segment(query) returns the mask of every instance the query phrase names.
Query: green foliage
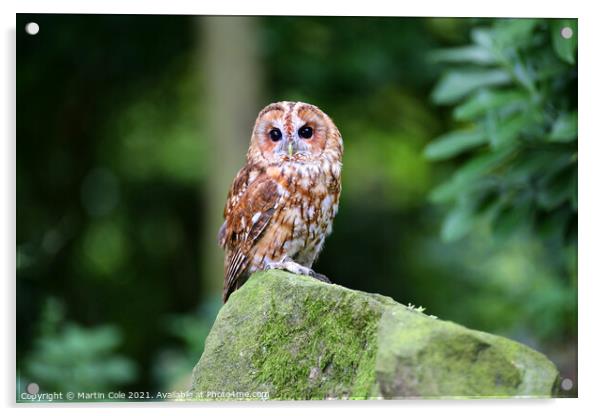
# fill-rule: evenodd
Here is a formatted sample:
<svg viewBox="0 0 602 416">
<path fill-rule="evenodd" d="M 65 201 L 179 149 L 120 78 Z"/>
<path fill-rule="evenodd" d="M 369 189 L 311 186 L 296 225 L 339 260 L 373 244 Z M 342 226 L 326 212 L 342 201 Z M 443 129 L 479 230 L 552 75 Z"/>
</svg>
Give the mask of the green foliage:
<svg viewBox="0 0 602 416">
<path fill-rule="evenodd" d="M 172 315 L 165 318 L 163 324 L 169 334 L 179 341 L 180 346 L 173 346 L 160 352 L 154 366 L 154 376 L 165 391 L 186 390 L 190 387 L 190 371 L 197 362 L 204 349 L 205 340 L 222 305 L 221 298 L 217 296 L 203 302 L 195 313 L 188 314 Z"/>
<path fill-rule="evenodd" d="M 29 360 L 36 360 L 36 369 L 50 364 L 57 377 L 39 384 L 42 390 L 58 387 L 56 379 L 67 364 L 44 360 L 43 353 L 51 351 L 46 341 L 39 345 L 40 336 L 62 346 L 91 341 L 91 346 L 78 348 L 99 354 L 98 362 L 86 357 L 90 363 L 73 368 L 98 368 L 98 381 L 112 390 L 151 391 L 159 387 L 152 374 L 158 356 L 176 340 L 159 324 L 167 314 L 192 313 L 200 298 L 199 262 L 202 209 L 200 188 L 206 175 L 207 142 L 201 123 L 204 106 L 201 87 L 204 72 L 197 59 L 197 19 L 191 16 L 59 15 L 18 15 L 18 28 L 33 20 L 49 28 L 43 36 L 33 37 L 17 30 L 18 56 L 17 225 L 17 332 L 18 369 L 23 379 L 29 375 Z M 118 352 L 134 360 L 138 371 L 125 382 L 108 373 L 110 366 L 95 366 L 116 349 L 97 350 L 98 338 L 118 343 Z M 58 296 L 64 303 L 71 319 L 79 324 L 58 323 L 53 334 L 43 337 L 38 330 L 42 305 L 49 296 Z M 109 322 L 112 329 L 99 331 Z M 73 51 L 81 51 L 75 61 Z"/>
<path fill-rule="evenodd" d="M 418 252 L 422 253 L 422 257 L 411 261 L 423 279 L 414 283 L 415 301 L 426 305 L 431 313 L 469 326 L 508 335 L 523 342 L 549 345 L 567 335 L 576 333 L 577 289 L 575 282 L 576 270 L 566 270 L 565 264 L 574 265 L 576 252 L 573 248 L 551 252 L 544 242 L 522 232 L 504 239 L 503 244 L 499 244 L 485 227 L 478 225 L 474 231 L 464 239 L 450 244 L 439 240 L 423 239 L 416 242 Z M 448 276 L 455 276 L 449 285 L 436 280 L 436 269 L 445 269 Z M 444 303 L 450 299 L 457 299 L 463 307 L 450 310 Z M 444 291 L 433 293 L 432 286 L 443 284 Z M 572 278 L 566 280 L 566 273 Z"/>
<path fill-rule="evenodd" d="M 114 115 L 107 128 L 107 135 L 116 134 L 118 139 L 116 165 L 120 173 L 134 181 L 144 183 L 160 178 L 183 184 L 196 185 L 207 173 L 203 161 L 207 154 L 207 141 L 198 137 L 202 129 L 199 120 L 202 111 L 198 107 L 198 98 L 200 86 L 199 72 L 195 72 L 194 61 L 188 60 L 173 65 L 155 85 L 132 97 L 121 113 Z M 166 112 L 166 98 L 171 101 L 171 108 Z M 132 158 L 133 153 L 138 157 Z"/>
<path fill-rule="evenodd" d="M 508 236 L 526 227 L 542 236 L 557 239 L 568 245 L 575 243 L 577 210 L 577 130 L 576 67 L 577 27 L 575 20 L 505 19 L 492 21 L 489 25 L 472 29 L 472 45 L 441 50 L 431 54 L 435 61 L 452 65 L 433 89 L 432 98 L 437 104 L 454 104 L 453 116 L 460 128 L 434 139 L 425 149 L 425 156 L 432 160 L 444 160 L 462 156 L 461 163 L 451 176 L 431 192 L 432 201 L 453 205 L 444 222 L 441 233 L 444 240 L 453 241 L 465 236 L 478 220 L 484 220 L 491 225 L 497 236 Z M 573 37 L 566 40 L 561 31 L 571 27 Z"/>
<path fill-rule="evenodd" d="M 382 205 L 395 210 L 408 206 L 414 206 L 422 202 L 432 185 L 431 164 L 420 155 L 429 135 L 433 134 L 437 121 L 430 115 L 428 107 L 416 97 L 404 92 L 395 92 L 390 89 L 375 94 L 374 100 L 380 103 L 365 119 L 359 120 L 354 117 L 341 121 L 345 127 L 345 138 L 346 142 L 343 178 L 346 190 L 342 197 L 362 202 L 368 196 L 379 200 Z M 386 129 L 379 125 L 371 126 L 381 109 L 380 105 L 401 113 L 399 125 L 386 124 Z M 362 110 L 358 109 L 353 110 L 351 114 Z"/>
<path fill-rule="evenodd" d="M 130 359 L 115 353 L 121 342 L 121 333 L 116 327 L 109 325 L 86 328 L 72 322 L 65 322 L 61 304 L 51 298 L 47 303 L 43 312 L 38 335 L 34 343 L 34 349 L 28 358 L 25 373 L 21 377 L 21 381 L 34 382 L 38 384 L 43 392 L 105 392 L 132 381 L 136 375 L 136 367 Z"/>
</svg>

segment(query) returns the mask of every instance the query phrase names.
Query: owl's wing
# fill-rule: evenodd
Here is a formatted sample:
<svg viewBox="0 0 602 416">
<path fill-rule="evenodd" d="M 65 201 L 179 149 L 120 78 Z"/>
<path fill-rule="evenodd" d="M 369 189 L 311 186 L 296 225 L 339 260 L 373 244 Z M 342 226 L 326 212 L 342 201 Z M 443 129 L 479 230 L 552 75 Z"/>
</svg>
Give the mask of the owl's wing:
<svg viewBox="0 0 602 416">
<path fill-rule="evenodd" d="M 255 167 L 251 165 L 246 165 L 239 170 L 232 184 L 228 193 L 223 213 L 225 220 L 218 233 L 218 244 L 225 250 L 228 241 L 232 234 L 233 229 L 231 225 L 233 213 L 237 208 L 241 199 L 245 194 L 248 188 L 249 184 L 253 182 L 251 179 L 251 174 L 255 179 L 258 173 Z"/>
<path fill-rule="evenodd" d="M 227 250 L 226 268 L 224 290 L 224 300 L 226 300 L 230 293 L 240 286 L 239 277 L 245 270 L 248 264 L 254 244 L 259 239 L 279 205 L 281 194 L 277 183 L 265 174 L 259 176 L 241 192 L 237 194 L 237 202 L 226 215 L 226 222 L 220 231 L 220 236 Z"/>
</svg>

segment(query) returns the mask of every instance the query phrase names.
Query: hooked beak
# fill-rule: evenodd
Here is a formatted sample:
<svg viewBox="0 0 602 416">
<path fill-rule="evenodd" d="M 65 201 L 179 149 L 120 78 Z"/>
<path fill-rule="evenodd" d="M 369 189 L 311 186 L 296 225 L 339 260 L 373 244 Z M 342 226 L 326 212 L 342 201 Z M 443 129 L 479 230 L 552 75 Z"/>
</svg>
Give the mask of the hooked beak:
<svg viewBox="0 0 602 416">
<path fill-rule="evenodd" d="M 279 150 L 281 152 L 289 157 L 292 157 L 299 149 L 298 150 L 298 145 L 295 139 L 293 138 L 286 138 L 288 139 L 284 140 Z"/>
</svg>

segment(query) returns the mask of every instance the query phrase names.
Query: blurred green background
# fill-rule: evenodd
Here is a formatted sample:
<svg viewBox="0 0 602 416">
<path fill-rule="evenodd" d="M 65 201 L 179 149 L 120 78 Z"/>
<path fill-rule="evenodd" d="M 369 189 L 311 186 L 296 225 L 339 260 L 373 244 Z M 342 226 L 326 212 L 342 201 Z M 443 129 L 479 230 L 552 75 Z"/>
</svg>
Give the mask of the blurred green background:
<svg viewBox="0 0 602 416">
<path fill-rule="evenodd" d="M 83 15 L 22 15 L 17 16 L 17 380 L 21 392 L 34 380 L 43 391 L 166 391 L 187 389 L 192 368 L 203 352 L 203 343 L 220 306 L 223 255 L 215 243 L 228 186 L 243 161 L 254 118 L 263 105 L 280 100 L 302 100 L 319 106 L 333 118 L 345 140 L 342 201 L 333 231 L 315 268 L 337 283 L 355 289 L 379 293 L 426 308 L 434 316 L 519 340 L 548 355 L 576 387 L 564 394 L 576 396 L 577 358 L 577 31 L 576 20 L 421 18 L 230 17 Z M 22 30 L 32 20 L 41 26 L 35 37 Z"/>
</svg>

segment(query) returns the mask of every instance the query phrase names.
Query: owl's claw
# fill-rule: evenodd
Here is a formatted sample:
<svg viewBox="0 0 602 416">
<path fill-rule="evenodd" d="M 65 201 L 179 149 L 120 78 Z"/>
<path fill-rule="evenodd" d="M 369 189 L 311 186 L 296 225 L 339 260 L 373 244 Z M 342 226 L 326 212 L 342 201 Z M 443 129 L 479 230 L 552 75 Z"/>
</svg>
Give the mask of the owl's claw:
<svg viewBox="0 0 602 416">
<path fill-rule="evenodd" d="M 301 265 L 287 258 L 286 258 L 281 261 L 273 263 L 269 263 L 266 268 L 266 269 L 270 270 L 275 269 L 281 270 L 285 270 L 295 274 L 309 276 L 326 283 L 332 283 L 326 276 L 316 272 L 309 268 Z"/>
<path fill-rule="evenodd" d="M 310 276 L 314 272 L 309 268 L 301 265 L 288 258 L 284 258 L 283 260 L 277 262 L 269 263 L 266 268 L 269 270 L 271 269 L 275 269 L 288 271 L 294 274 Z"/>
<path fill-rule="evenodd" d="M 331 284 L 332 283 L 327 276 L 324 275 L 316 272 L 310 269 L 310 274 L 308 275 L 322 282 Z"/>
</svg>

